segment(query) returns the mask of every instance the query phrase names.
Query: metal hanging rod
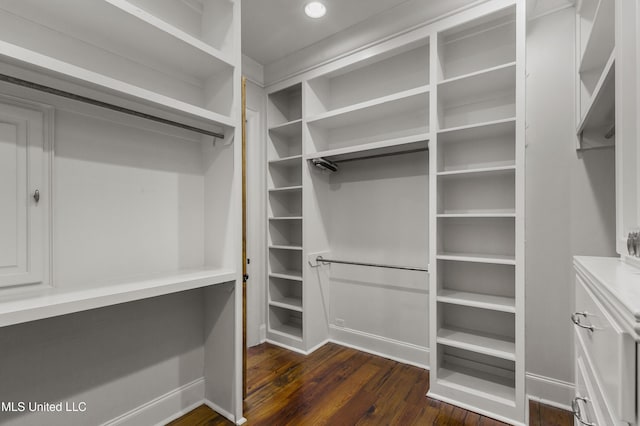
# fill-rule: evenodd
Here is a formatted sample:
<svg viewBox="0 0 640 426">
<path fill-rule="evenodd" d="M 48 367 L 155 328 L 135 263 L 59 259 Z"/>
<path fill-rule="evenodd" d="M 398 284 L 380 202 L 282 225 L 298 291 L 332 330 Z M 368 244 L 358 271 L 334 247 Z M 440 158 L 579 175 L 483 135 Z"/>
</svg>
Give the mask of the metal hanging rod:
<svg viewBox="0 0 640 426">
<path fill-rule="evenodd" d="M 326 259 L 321 256 L 316 256 L 316 262 L 321 263 L 332 263 L 364 266 L 375 267 L 391 269 L 395 269 L 415 271 L 428 272 L 428 268 L 418 267 L 411 267 L 394 265 L 390 265 L 370 263 L 358 262 L 337 260 L 333 259 Z"/>
<path fill-rule="evenodd" d="M 138 117 L 144 119 L 180 128 L 221 139 L 224 139 L 224 134 L 203 129 L 159 117 L 101 101 L 39 84 L 0 73 L 0 80 L 12 84 L 28 88 L 61 97 L 89 104 L 121 113 Z"/>
</svg>

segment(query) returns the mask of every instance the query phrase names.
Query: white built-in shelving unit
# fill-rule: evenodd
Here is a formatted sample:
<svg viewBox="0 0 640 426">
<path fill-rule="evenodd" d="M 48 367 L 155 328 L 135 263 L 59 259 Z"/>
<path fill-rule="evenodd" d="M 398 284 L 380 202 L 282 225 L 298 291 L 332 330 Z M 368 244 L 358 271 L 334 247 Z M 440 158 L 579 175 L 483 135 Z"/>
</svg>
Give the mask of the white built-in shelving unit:
<svg viewBox="0 0 640 426">
<path fill-rule="evenodd" d="M 468 19 L 458 19 L 458 23 L 437 33 L 437 49 L 433 66 L 438 78 L 434 93 L 438 108 L 432 115 L 437 121 L 434 138 L 430 146 L 431 165 L 436 170 L 432 175 L 432 245 L 430 293 L 431 379 L 430 396 L 470 408 L 510 422 L 524 423 L 524 339 L 523 174 L 524 158 L 522 102 L 523 97 L 524 11 L 521 3 L 503 2 L 496 8 L 487 8 L 484 14 Z"/>
<path fill-rule="evenodd" d="M 615 123 L 615 37 L 614 30 L 615 0 L 582 0 L 577 3 L 576 26 L 576 40 L 577 88 L 576 92 L 578 149 L 585 149 L 611 147 L 614 145 Z"/>
<path fill-rule="evenodd" d="M 18 283 L 6 281 L 4 270 L 0 274 L 0 328 L 39 320 L 45 329 L 48 318 L 143 300 L 186 291 L 201 291 L 203 298 L 193 310 L 205 308 L 201 323 L 202 381 L 201 400 L 207 399 L 233 421 L 242 421 L 242 393 L 241 262 L 238 256 L 241 238 L 241 162 L 239 136 L 240 118 L 240 1 L 210 0 L 192 2 L 140 0 L 8 1 L 0 3 L 0 119 L 4 125 L 12 114 L 26 114 L 45 138 L 40 159 L 26 164 L 29 169 L 42 170 L 43 179 L 38 179 L 40 201 L 32 202 L 33 187 L 15 197 L 34 211 L 48 209 L 38 226 L 47 237 L 30 251 L 45 253 L 42 279 Z M 115 418 L 136 407 L 114 403 L 111 414 Z M 64 350 L 81 350 L 83 335 Z M 149 115 L 187 128 L 147 121 Z M 273 197 L 287 198 L 287 188 L 283 187 Z M 72 381 L 61 386 L 79 394 Z M 117 380 L 103 386 L 117 392 Z M 122 109 L 118 112 L 100 107 L 100 103 Z M 160 389 L 161 393 L 178 392 L 182 389 Z M 31 87 L 14 84 L 18 80 L 29 83 Z M 104 345 L 117 347 L 117 342 L 104 341 Z M 141 113 L 136 118 L 121 111 Z M 68 395 L 51 395 L 53 401 Z M 214 365 L 203 358 L 220 360 Z"/>
<path fill-rule="evenodd" d="M 125 107 L 135 106 L 171 119 L 177 117 L 188 124 L 199 125 L 212 129 L 223 129 L 235 126 L 234 115 L 239 104 L 234 92 L 234 78 L 238 71 L 239 22 L 238 5 L 233 2 L 204 1 L 200 11 L 186 5 L 160 3 L 147 0 L 95 0 L 80 2 L 65 0 L 53 3 L 29 0 L 4 2 L 0 7 L 0 57 L 3 61 L 2 73 L 21 78 L 28 77 L 38 83 L 49 84 L 54 82 L 50 77 L 62 77 L 56 88 L 64 90 L 69 88 L 67 81 L 82 87 L 82 94 Z"/>
<path fill-rule="evenodd" d="M 302 252 L 302 93 L 301 83 L 269 94 L 268 99 L 268 189 L 268 215 L 269 219 L 268 242 L 268 338 L 277 342 L 299 348 L 303 338 L 302 317 L 303 313 Z"/>
<path fill-rule="evenodd" d="M 329 338 L 339 339 L 349 332 L 333 321 L 335 297 L 350 283 L 362 285 L 369 280 L 392 288 L 395 282 L 410 282 L 417 294 L 428 289 L 429 359 L 411 361 L 431 366 L 429 395 L 513 423 L 524 423 L 524 178 L 524 5 L 516 0 L 493 0 L 325 65 L 269 87 L 269 214 L 270 218 L 269 339 L 308 353 Z M 411 247 L 393 246 L 391 234 L 386 248 L 382 236 L 358 252 L 360 241 L 344 241 L 343 231 L 369 242 L 370 234 L 384 234 L 385 221 L 367 232 L 362 223 L 346 226 L 343 219 L 354 215 L 344 208 L 358 209 L 358 202 L 339 196 L 340 190 L 349 190 L 357 200 L 366 198 L 370 179 L 383 180 L 387 167 L 410 166 L 418 177 L 415 159 L 429 151 L 423 191 L 430 206 L 417 221 L 407 221 L 402 232 L 412 232 Z M 382 263 L 429 265 L 429 284 L 423 276 L 399 275 L 377 269 L 348 269 L 316 262 L 317 255 Z M 320 158 L 338 163 L 339 171 L 332 175 L 313 166 L 310 161 Z M 372 196 L 395 203 L 403 203 L 378 189 Z M 418 249 L 424 230 L 424 253 Z M 366 169 L 363 162 L 368 161 L 378 169 Z M 378 258 L 362 259 L 362 252 Z M 379 159 L 392 154 L 394 161 Z M 355 166 L 357 174 L 345 172 Z M 348 178 L 341 179 L 342 169 Z"/>
</svg>

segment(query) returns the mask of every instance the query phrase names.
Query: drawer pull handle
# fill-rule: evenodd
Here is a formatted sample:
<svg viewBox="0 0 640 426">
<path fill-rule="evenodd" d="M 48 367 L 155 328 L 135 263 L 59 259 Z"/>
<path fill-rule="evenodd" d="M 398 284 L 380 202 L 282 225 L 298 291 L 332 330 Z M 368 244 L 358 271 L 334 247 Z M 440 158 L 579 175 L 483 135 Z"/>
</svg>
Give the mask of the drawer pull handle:
<svg viewBox="0 0 640 426">
<path fill-rule="evenodd" d="M 587 313 L 585 312 L 577 312 L 572 314 L 571 315 L 571 319 L 573 323 L 579 327 L 586 329 L 592 332 L 595 330 L 595 327 L 591 325 L 586 325 L 581 323 L 580 318 L 581 317 L 587 318 Z"/>
<path fill-rule="evenodd" d="M 585 426 L 597 426 L 596 423 L 588 422 L 582 418 L 582 413 L 579 405 L 579 401 L 585 402 L 585 404 L 589 403 L 589 399 L 584 397 L 576 396 L 572 401 L 572 409 L 574 416 L 578 421 L 581 424 Z"/>
</svg>

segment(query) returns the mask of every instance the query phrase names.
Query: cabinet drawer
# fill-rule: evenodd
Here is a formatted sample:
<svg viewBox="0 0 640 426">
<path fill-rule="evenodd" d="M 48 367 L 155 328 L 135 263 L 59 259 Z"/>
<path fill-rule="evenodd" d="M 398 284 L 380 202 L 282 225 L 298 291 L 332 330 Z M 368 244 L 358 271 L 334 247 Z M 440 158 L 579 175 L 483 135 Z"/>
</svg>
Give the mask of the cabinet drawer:
<svg viewBox="0 0 640 426">
<path fill-rule="evenodd" d="M 577 354 L 576 363 L 576 394 L 572 404 L 572 408 L 575 420 L 574 425 L 577 426 L 585 425 L 602 426 L 621 426 L 625 424 L 621 421 L 617 420 L 613 414 L 608 410 L 603 396 L 600 391 L 595 385 L 592 371 L 588 365 L 581 348 L 576 347 Z"/>
<path fill-rule="evenodd" d="M 596 299 L 581 277 L 577 275 L 575 312 L 572 316 L 576 332 L 576 351 L 580 345 L 584 354 L 584 364 L 593 371 L 593 386 L 599 389 L 604 396 L 605 402 L 616 418 L 631 422 L 635 415 L 635 348 L 633 340 L 619 328 Z"/>
</svg>

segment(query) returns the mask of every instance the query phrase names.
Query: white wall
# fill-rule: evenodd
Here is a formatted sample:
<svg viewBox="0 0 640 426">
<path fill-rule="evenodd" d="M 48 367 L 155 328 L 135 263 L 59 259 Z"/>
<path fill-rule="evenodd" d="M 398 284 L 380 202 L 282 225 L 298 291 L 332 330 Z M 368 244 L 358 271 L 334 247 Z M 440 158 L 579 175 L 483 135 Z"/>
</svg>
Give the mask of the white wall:
<svg viewBox="0 0 640 426">
<path fill-rule="evenodd" d="M 568 406 L 572 395 L 573 371 L 573 329 L 569 318 L 573 304 L 573 284 L 572 255 L 615 255 L 614 237 L 615 229 L 614 150 L 598 150 L 579 153 L 575 151 L 574 84 L 574 37 L 575 9 L 569 8 L 527 23 L 527 100 L 526 201 L 526 352 L 527 394 Z"/>
<path fill-rule="evenodd" d="M 86 413 L 0 413 L 0 425 L 19 425 L 80 426 L 101 424 L 203 376 L 204 352 L 203 348 L 204 316 L 203 289 L 186 292 L 23 324 L 0 329 L 0 397 L 1 401 L 50 402 L 86 402 Z"/>
<path fill-rule="evenodd" d="M 388 264 L 425 267 L 428 262 L 428 152 L 419 152 L 386 157 L 341 163 L 339 171 L 330 176 L 328 205 L 321 207 L 328 219 L 329 245 L 332 257 L 339 259 Z M 330 268 L 329 305 L 329 321 L 332 327 L 331 337 L 344 343 L 358 346 L 370 351 L 378 352 L 424 366 L 428 363 L 427 351 L 428 343 L 428 275 L 422 272 L 404 271 L 367 267 L 333 264 Z"/>
<path fill-rule="evenodd" d="M 247 267 L 247 271 L 250 277 L 247 284 L 247 343 L 249 347 L 262 343 L 266 338 L 266 233 L 267 225 L 266 202 L 266 95 L 263 86 L 263 70 L 262 66 L 247 56 L 243 56 L 243 75 L 247 78 L 246 93 L 246 100 L 248 112 L 247 121 L 247 256 L 251 262 Z"/>
</svg>

